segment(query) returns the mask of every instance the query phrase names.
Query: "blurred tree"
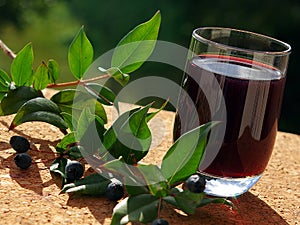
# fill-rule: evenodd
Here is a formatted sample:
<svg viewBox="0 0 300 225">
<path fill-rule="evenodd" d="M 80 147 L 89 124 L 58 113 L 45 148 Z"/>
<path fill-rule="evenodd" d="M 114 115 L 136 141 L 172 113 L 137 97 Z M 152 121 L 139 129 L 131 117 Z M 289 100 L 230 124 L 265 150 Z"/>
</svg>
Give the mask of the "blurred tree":
<svg viewBox="0 0 300 225">
<path fill-rule="evenodd" d="M 59 62 L 61 74 L 59 81 L 71 80 L 71 74 L 68 67 L 67 54 L 67 50 L 71 40 L 79 29 L 80 26 L 69 12 L 63 0 L 0 0 L 0 39 L 4 42 L 15 52 L 17 52 L 28 43 L 32 42 L 35 55 L 35 62 L 34 67 L 36 67 L 40 64 L 42 60 L 48 60 L 50 56 Z M 8 72 L 10 69 L 11 59 L 0 51 L 0 67 Z"/>
<path fill-rule="evenodd" d="M 25 14 L 23 14 L 27 11 L 31 11 L 38 12 L 41 16 L 45 14 L 48 10 L 50 5 L 54 3 L 56 1 L 54 0 L 0 0 L 0 26 L 8 22 L 10 22 L 19 27 L 22 27 L 26 21 Z"/>
</svg>

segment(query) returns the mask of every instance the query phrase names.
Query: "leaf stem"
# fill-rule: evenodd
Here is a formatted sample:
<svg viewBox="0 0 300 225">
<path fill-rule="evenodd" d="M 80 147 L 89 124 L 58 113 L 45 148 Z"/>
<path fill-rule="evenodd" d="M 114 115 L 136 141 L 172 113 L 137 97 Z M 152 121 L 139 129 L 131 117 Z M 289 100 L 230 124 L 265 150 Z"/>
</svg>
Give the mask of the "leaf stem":
<svg viewBox="0 0 300 225">
<path fill-rule="evenodd" d="M 107 78 L 111 77 L 110 76 L 109 74 L 105 74 L 97 77 L 91 78 L 84 80 L 79 80 L 68 82 L 54 84 L 50 84 L 46 87 L 49 88 L 57 88 L 70 86 L 81 85 L 79 84 L 83 85 L 88 82 L 96 81 L 99 80 Z"/>
<path fill-rule="evenodd" d="M 7 47 L 5 43 L 0 39 L 0 47 L 6 55 L 7 55 L 13 60 L 16 56 L 16 55 L 11 49 Z"/>
<path fill-rule="evenodd" d="M 157 217 L 160 218 L 161 207 L 162 203 L 162 197 L 160 197 L 158 205 L 158 210 Z"/>
</svg>

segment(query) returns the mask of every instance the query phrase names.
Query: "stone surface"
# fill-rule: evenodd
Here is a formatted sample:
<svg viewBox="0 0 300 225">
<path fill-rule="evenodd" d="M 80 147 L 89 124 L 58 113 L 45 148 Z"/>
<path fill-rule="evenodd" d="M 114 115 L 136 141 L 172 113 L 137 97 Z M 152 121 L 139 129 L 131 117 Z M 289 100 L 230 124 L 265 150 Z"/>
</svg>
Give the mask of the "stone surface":
<svg viewBox="0 0 300 225">
<path fill-rule="evenodd" d="M 104 198 L 73 195 L 60 194 L 61 180 L 48 172 L 51 161 L 55 158 L 54 147 L 63 136 L 58 129 L 48 124 L 39 122 L 27 123 L 20 125 L 13 131 L 8 131 L 9 124 L 12 120 L 12 116 L 0 117 L 0 224 L 100 224 L 109 225 L 114 204 Z M 168 206 L 164 207 L 161 216 L 169 221 L 173 225 L 220 224 L 258 224 L 262 225 L 277 224 L 300 224 L 300 135 L 279 132 L 277 138 L 276 145 L 270 162 L 262 178 L 249 192 L 234 200 L 238 210 L 234 210 L 229 207 L 220 205 L 211 205 L 197 209 L 196 213 L 188 217 Z M 170 112 L 161 112 L 150 124 L 154 134 L 154 140 L 153 147 L 144 161 L 159 164 L 164 153 L 171 145 L 171 137 L 174 114 Z M 9 146 L 9 140 L 12 135 L 21 135 L 27 137 L 30 141 L 32 150 L 28 150 L 35 162 L 29 169 L 23 171 L 17 168 L 13 161 L 15 151 Z"/>
</svg>

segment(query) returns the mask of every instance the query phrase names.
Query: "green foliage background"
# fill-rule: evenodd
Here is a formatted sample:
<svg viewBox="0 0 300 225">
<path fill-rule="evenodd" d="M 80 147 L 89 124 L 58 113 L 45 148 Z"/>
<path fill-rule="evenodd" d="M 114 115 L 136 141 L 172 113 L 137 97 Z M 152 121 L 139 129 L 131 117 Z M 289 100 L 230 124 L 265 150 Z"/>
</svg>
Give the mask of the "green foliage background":
<svg viewBox="0 0 300 225">
<path fill-rule="evenodd" d="M 67 68 L 67 49 L 74 35 L 81 25 L 85 25 L 86 32 L 95 48 L 95 57 L 113 48 L 129 30 L 149 18 L 159 9 L 162 14 L 162 21 L 159 39 L 175 43 L 188 47 L 192 30 L 197 27 L 204 26 L 220 26 L 244 29 L 269 35 L 291 44 L 292 50 L 288 72 L 288 78 L 279 126 L 279 130 L 300 133 L 300 92 L 296 82 L 300 80 L 297 73 L 297 63 L 300 58 L 300 6 L 299 0 L 288 0 L 284 1 L 276 0 L 212 0 L 151 0 L 113 0 L 109 1 L 95 0 L 0 0 L 0 37 L 10 48 L 17 51 L 27 43 L 32 41 L 37 62 L 50 57 L 56 59 L 60 64 L 64 82 L 71 79 L 70 73 Z M 178 81 L 183 72 L 162 65 L 156 65 L 154 69 L 152 64 L 148 63 L 137 73 L 145 75 L 162 75 Z M 0 53 L 0 67 L 9 71 L 10 58 Z"/>
</svg>

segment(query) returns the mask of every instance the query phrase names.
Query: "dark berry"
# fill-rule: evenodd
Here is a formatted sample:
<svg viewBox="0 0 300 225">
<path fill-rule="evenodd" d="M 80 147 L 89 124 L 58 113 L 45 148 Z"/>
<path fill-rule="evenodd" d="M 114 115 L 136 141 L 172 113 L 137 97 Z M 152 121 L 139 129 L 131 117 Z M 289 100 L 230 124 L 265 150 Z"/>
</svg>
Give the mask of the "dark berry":
<svg viewBox="0 0 300 225">
<path fill-rule="evenodd" d="M 152 224 L 153 225 L 169 225 L 168 221 L 167 221 L 163 219 L 157 219 L 153 221 Z"/>
<path fill-rule="evenodd" d="M 84 168 L 82 164 L 80 162 L 76 161 L 69 161 L 66 166 L 65 169 L 65 175 L 68 182 L 75 182 L 73 181 L 78 180 L 83 176 L 84 172 Z"/>
<path fill-rule="evenodd" d="M 26 169 L 29 168 L 32 162 L 32 160 L 30 156 L 26 153 L 21 153 L 17 154 L 14 158 L 15 163 L 18 167 L 22 169 Z"/>
<path fill-rule="evenodd" d="M 105 194 L 108 199 L 112 201 L 117 201 L 121 199 L 123 197 L 124 193 L 124 189 L 122 183 L 118 180 L 112 180 L 112 182 L 108 185 L 106 189 Z"/>
<path fill-rule="evenodd" d="M 191 175 L 186 182 L 186 187 L 187 185 L 188 190 L 194 193 L 201 193 L 203 192 L 205 188 L 206 182 L 204 177 L 198 174 L 193 174 L 195 175 Z"/>
<path fill-rule="evenodd" d="M 30 144 L 29 142 L 25 137 L 21 136 L 12 136 L 10 139 L 10 144 L 13 149 L 19 153 L 24 153 L 28 151 L 29 148 L 30 150 Z"/>
</svg>

